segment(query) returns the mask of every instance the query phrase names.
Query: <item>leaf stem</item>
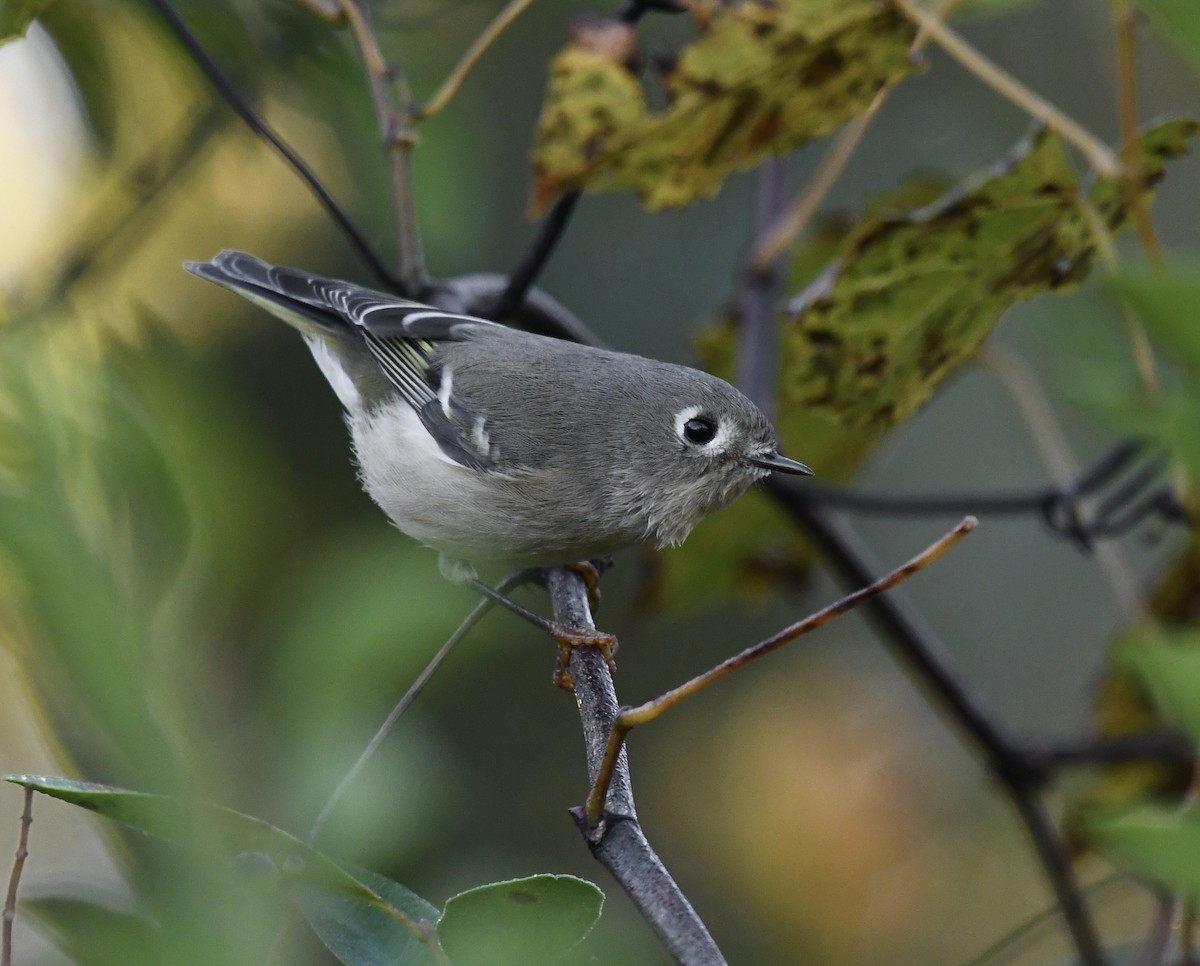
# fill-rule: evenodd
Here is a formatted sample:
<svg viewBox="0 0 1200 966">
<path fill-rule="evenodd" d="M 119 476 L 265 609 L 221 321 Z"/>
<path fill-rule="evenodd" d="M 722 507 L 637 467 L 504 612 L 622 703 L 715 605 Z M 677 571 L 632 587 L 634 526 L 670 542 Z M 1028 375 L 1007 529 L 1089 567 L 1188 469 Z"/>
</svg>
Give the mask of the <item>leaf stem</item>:
<svg viewBox="0 0 1200 966">
<path fill-rule="evenodd" d="M 998 93 L 1047 126 L 1077 148 L 1094 170 L 1108 177 L 1118 176 L 1120 169 L 1111 150 L 1086 129 L 995 64 L 944 23 L 912 0 L 892 0 L 896 7 L 926 33 L 965 68 Z"/>
</svg>

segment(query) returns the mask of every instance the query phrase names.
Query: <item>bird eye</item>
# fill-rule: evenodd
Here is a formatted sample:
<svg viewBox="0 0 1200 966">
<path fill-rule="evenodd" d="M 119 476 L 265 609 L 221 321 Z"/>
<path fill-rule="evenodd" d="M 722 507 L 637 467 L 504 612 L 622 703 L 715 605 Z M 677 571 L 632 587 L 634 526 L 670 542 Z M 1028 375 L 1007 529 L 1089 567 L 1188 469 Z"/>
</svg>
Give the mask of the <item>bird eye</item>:
<svg viewBox="0 0 1200 966">
<path fill-rule="evenodd" d="M 712 441 L 716 434 L 717 428 L 716 422 L 706 417 L 698 416 L 687 420 L 683 427 L 684 435 L 689 442 L 698 445 L 703 445 Z"/>
</svg>

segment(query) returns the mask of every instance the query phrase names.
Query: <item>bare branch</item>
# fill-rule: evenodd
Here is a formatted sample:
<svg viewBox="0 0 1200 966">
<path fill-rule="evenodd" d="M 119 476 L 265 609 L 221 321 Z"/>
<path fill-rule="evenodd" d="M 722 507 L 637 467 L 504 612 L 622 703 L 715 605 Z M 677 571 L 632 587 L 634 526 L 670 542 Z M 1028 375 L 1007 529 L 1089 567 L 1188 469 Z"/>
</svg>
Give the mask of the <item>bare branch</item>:
<svg viewBox="0 0 1200 966">
<path fill-rule="evenodd" d="M 390 67 L 383 58 L 368 14 L 369 0 L 340 0 L 342 9 L 350 25 L 362 58 L 372 102 L 379 126 L 381 140 L 389 162 L 394 208 L 394 225 L 398 248 L 399 276 L 405 291 L 420 299 L 429 285 L 417 223 L 412 185 L 412 151 L 416 143 L 410 98 L 402 73 Z"/>
<path fill-rule="evenodd" d="M 622 752 L 617 761 L 606 801 L 606 820 L 596 829 L 589 828 L 581 807 L 571 810 L 595 858 L 612 873 L 677 961 L 693 966 L 719 966 L 726 962 L 708 931 L 653 850 L 638 823 L 626 756 Z M 576 647 L 571 650 L 570 669 L 584 735 L 589 781 L 595 777 L 618 706 L 615 689 L 604 658 L 594 647 Z M 555 568 L 548 572 L 547 582 L 556 619 L 565 625 L 595 632 L 584 577 L 570 568 Z"/>
<path fill-rule="evenodd" d="M 737 385 L 772 420 L 776 409 L 779 342 L 779 320 L 778 303 L 782 290 L 782 282 L 777 258 L 764 263 L 751 261 L 746 270 L 741 292 L 737 334 Z M 783 157 L 771 156 L 759 167 L 751 240 L 758 238 L 777 217 L 785 202 L 787 162 Z"/>
<path fill-rule="evenodd" d="M 255 111 L 175 11 L 167 0 L 149 0 L 221 97 L 251 130 L 270 145 L 308 188 L 378 279 L 391 291 L 403 295 L 411 294 L 401 281 L 386 268 L 374 251 L 363 233 L 303 160 Z"/>
<path fill-rule="evenodd" d="M 679 686 L 640 706 L 622 709 L 614 721 L 606 744 L 604 757 L 595 778 L 587 804 L 587 820 L 593 828 L 599 823 L 607 794 L 607 789 L 627 734 L 635 727 L 652 721 L 681 702 L 735 670 L 826 624 L 875 596 L 894 587 L 935 561 L 976 527 L 976 519 L 968 516 L 956 527 L 922 552 L 886 575 L 851 593 Z"/>
<path fill-rule="evenodd" d="M 33 786 L 25 785 L 18 843 L 10 876 L 0 931 L 0 966 L 12 966 L 12 940 L 13 926 L 15 919 L 18 888 L 21 876 L 28 853 L 29 830 L 33 820 L 32 811 Z"/>
<path fill-rule="evenodd" d="M 571 218 L 581 194 L 575 191 L 561 197 L 542 221 L 538 234 L 526 255 L 510 275 L 508 283 L 494 310 L 497 318 L 504 318 L 519 311 L 533 285 L 556 248 Z"/>
</svg>

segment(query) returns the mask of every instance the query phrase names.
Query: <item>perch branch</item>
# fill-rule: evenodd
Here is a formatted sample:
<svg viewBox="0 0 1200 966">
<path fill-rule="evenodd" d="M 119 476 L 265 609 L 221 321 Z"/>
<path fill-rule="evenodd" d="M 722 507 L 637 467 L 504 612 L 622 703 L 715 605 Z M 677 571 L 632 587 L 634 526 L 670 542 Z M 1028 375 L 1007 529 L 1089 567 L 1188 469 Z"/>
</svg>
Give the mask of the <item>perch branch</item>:
<svg viewBox="0 0 1200 966">
<path fill-rule="evenodd" d="M 622 751 L 617 760 L 606 801 L 606 821 L 598 828 L 589 828 L 583 808 L 572 809 L 572 814 L 594 857 L 611 872 L 677 961 L 692 966 L 719 966 L 726 961 L 695 911 L 650 846 L 638 822 L 626 755 Z M 618 707 L 614 685 L 603 656 L 594 647 L 572 647 L 569 666 L 584 736 L 589 779 L 594 781 Z M 595 633 L 585 580 L 579 573 L 568 568 L 555 568 L 548 572 L 547 581 L 556 620 L 565 625 Z"/>
</svg>

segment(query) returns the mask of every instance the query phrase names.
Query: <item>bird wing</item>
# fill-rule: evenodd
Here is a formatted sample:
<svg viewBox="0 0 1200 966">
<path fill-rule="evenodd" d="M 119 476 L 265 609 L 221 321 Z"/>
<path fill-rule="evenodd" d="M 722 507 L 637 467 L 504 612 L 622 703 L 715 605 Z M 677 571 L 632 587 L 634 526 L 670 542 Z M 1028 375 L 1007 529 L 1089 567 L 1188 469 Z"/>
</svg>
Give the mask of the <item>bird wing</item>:
<svg viewBox="0 0 1200 966">
<path fill-rule="evenodd" d="M 290 267 L 272 265 L 243 252 L 225 250 L 206 263 L 188 262 L 184 266 L 195 274 L 237 292 L 308 334 L 350 332 L 360 338 L 390 384 L 416 413 L 445 456 L 467 468 L 509 474 L 520 468 L 506 465 L 489 436 L 486 418 L 454 395 L 452 371 L 439 360 L 438 344 L 469 340 L 480 328 L 496 324 L 479 318 L 440 311 L 432 307 Z"/>
</svg>

